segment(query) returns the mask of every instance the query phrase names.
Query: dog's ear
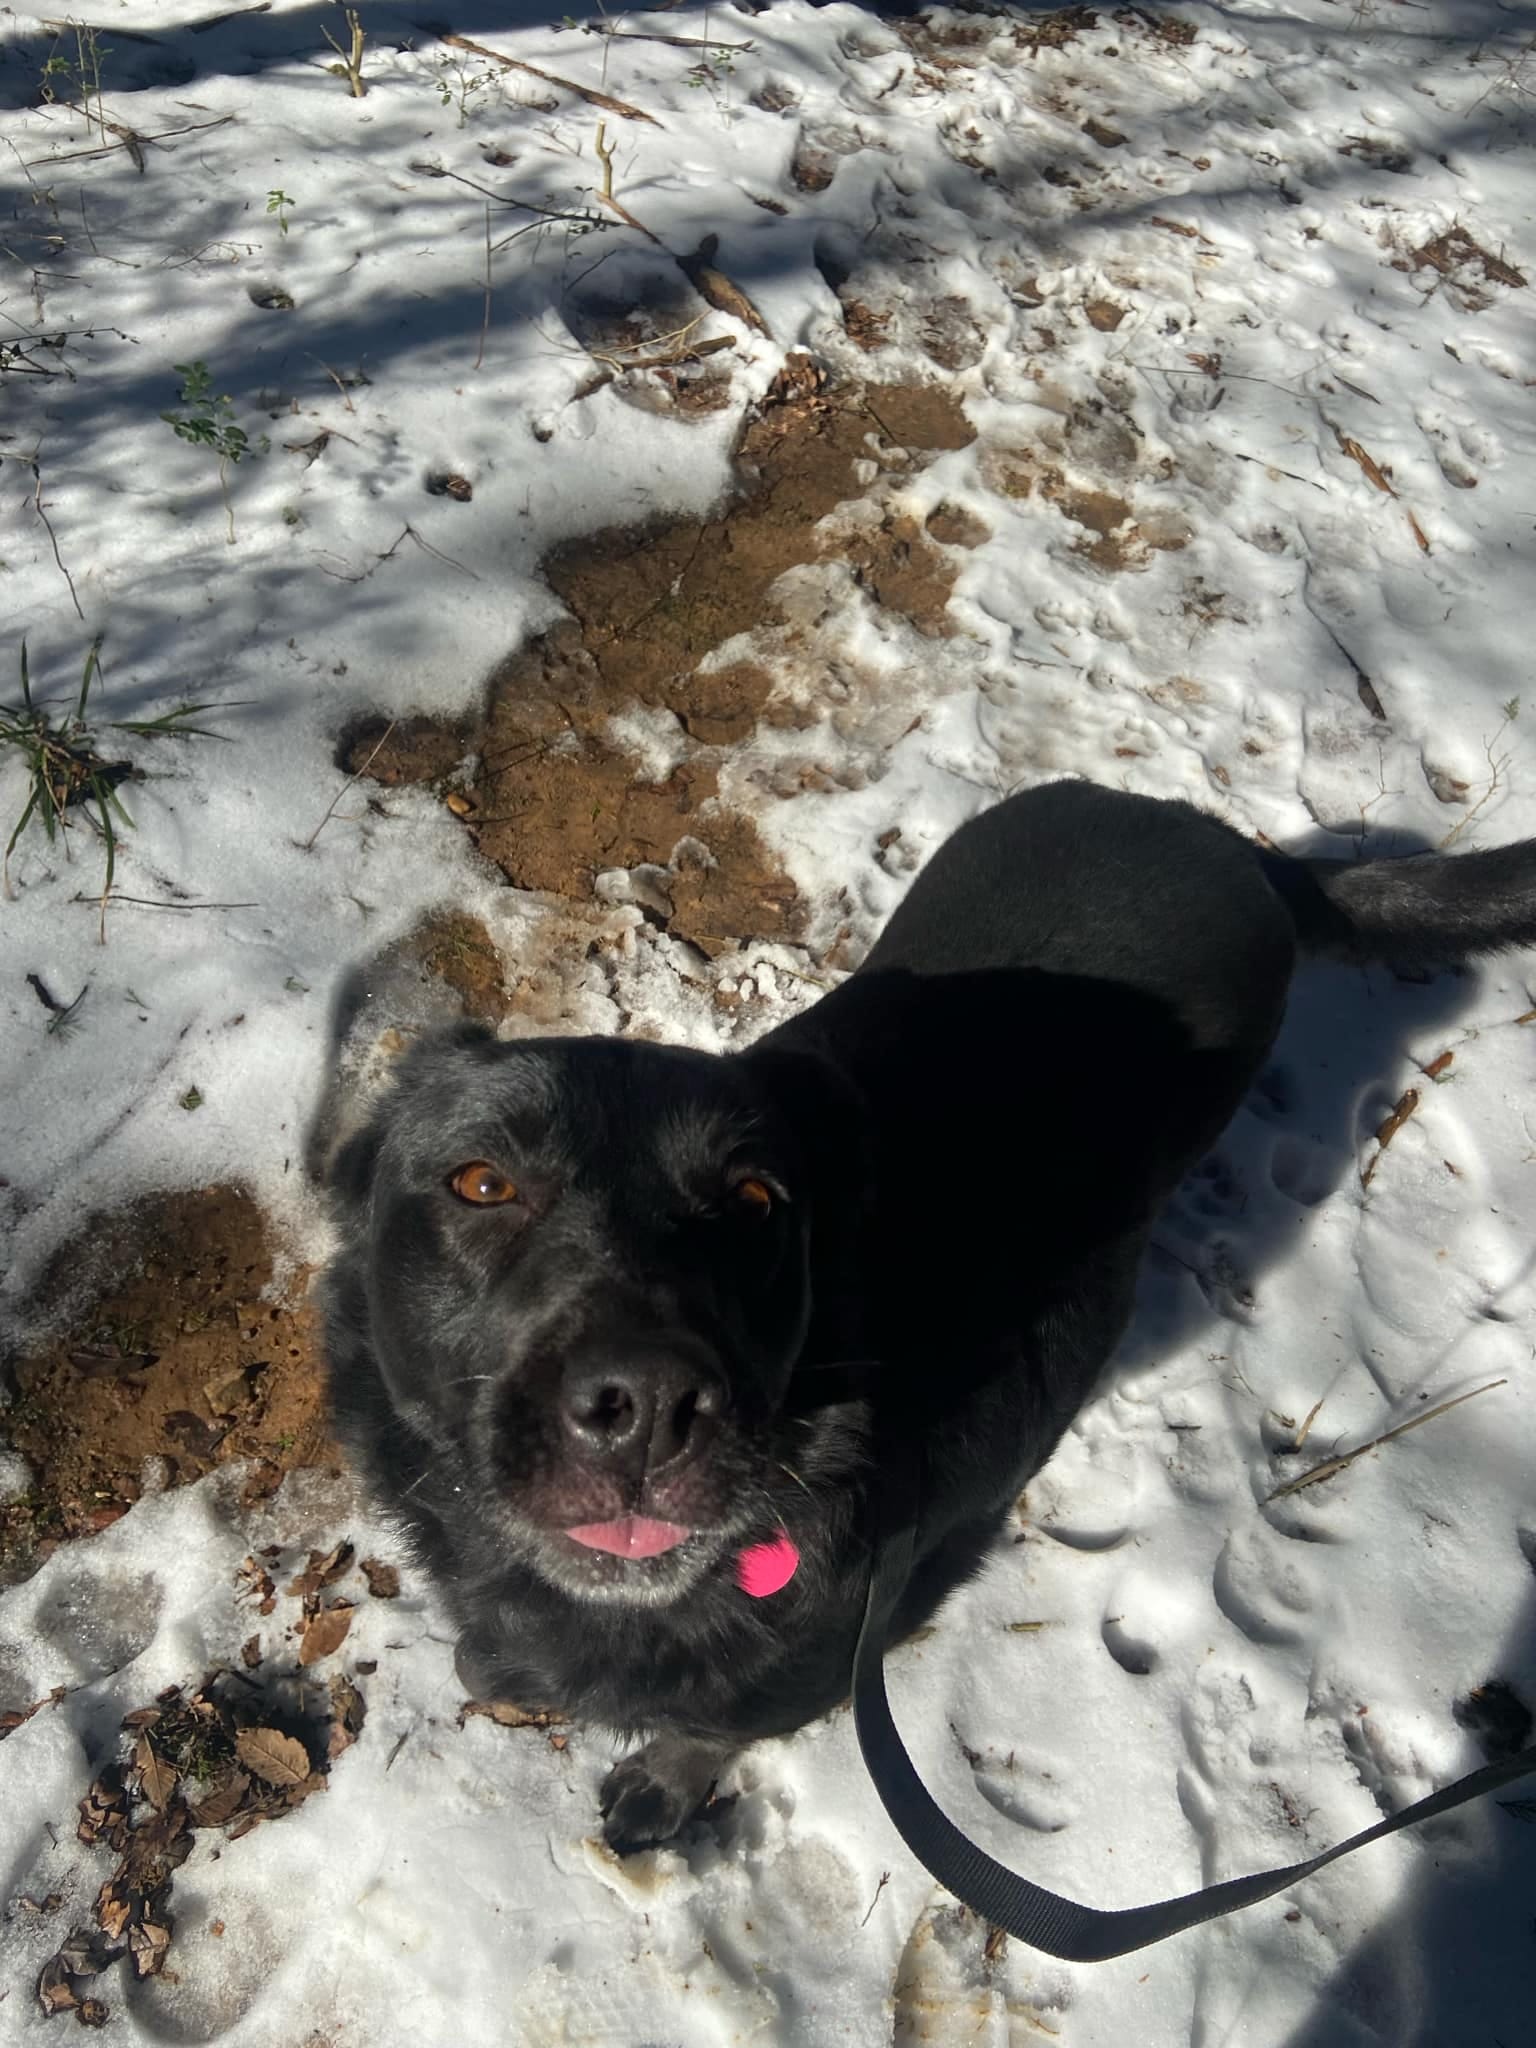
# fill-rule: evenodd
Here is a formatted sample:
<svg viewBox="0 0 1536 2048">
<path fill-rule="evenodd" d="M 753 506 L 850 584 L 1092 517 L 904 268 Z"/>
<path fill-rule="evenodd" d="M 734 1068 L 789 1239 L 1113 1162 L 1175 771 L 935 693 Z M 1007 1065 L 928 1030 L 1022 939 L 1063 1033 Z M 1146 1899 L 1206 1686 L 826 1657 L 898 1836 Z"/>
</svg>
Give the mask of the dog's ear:
<svg viewBox="0 0 1536 2048">
<path fill-rule="evenodd" d="M 854 1083 L 825 1054 L 811 1047 L 781 1045 L 771 1038 L 740 1056 L 796 1141 L 810 1174 L 812 1198 L 819 1209 L 857 1201 L 868 1177 L 868 1118 L 864 1099 Z"/>
<path fill-rule="evenodd" d="M 490 1028 L 465 1020 L 461 997 L 439 977 L 426 971 L 413 934 L 349 969 L 336 988 L 329 1025 L 327 1067 L 305 1140 L 304 1165 L 312 1181 L 345 1197 L 361 1171 L 366 1151 L 352 1152 L 353 1141 L 365 1135 L 375 1107 L 389 1087 L 400 1055 L 421 1039 L 446 1033 L 465 1042 L 494 1039 Z M 364 1181 L 371 1176 L 372 1157 L 369 1153 Z M 352 1153 L 349 1166 L 343 1167 L 343 1155 Z"/>
</svg>

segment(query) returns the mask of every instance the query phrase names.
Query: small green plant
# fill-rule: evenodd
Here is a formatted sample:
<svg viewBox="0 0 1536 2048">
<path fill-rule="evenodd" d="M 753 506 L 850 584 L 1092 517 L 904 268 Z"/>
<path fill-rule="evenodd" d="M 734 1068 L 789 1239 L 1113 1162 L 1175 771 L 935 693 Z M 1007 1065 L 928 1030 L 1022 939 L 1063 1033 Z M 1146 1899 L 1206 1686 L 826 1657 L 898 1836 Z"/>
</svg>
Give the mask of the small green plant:
<svg viewBox="0 0 1536 2048">
<path fill-rule="evenodd" d="M 467 125 L 471 109 L 469 104 L 474 95 L 500 83 L 501 73 L 496 69 L 489 67 L 477 72 L 455 57 L 445 55 L 439 59 L 438 95 L 444 107 L 457 104 L 459 117 L 458 126 L 462 128 Z"/>
<path fill-rule="evenodd" d="M 343 7 L 343 13 L 350 37 L 346 49 L 326 28 L 321 32 L 342 61 L 327 67 L 333 74 L 347 78 L 352 97 L 359 98 L 366 96 L 366 86 L 362 78 L 361 69 L 366 39 L 358 11 L 351 7 Z"/>
<path fill-rule="evenodd" d="M 736 53 L 729 45 L 709 49 L 685 76 L 685 82 L 691 88 L 707 91 L 722 116 L 730 111 L 730 83 L 734 73 Z"/>
<path fill-rule="evenodd" d="M 37 814 L 50 844 L 62 838 L 67 859 L 71 812 L 78 809 L 96 830 L 105 847 L 105 875 L 102 889 L 100 938 L 105 941 L 105 912 L 115 873 L 118 826 L 134 826 L 117 791 L 134 772 L 131 762 L 108 759 L 100 750 L 98 735 L 88 715 L 90 694 L 101 671 L 102 634 L 95 637 L 86 654 L 80 686 L 71 710 L 55 711 L 33 695 L 26 640 L 20 649 L 20 702 L 0 706 L 0 748 L 20 757 L 29 788 L 26 801 L 8 841 L 0 868 L 0 885 L 10 898 L 9 860 L 29 822 Z M 154 720 L 110 721 L 106 729 L 153 737 L 220 737 L 187 721 L 215 707 L 188 702 Z"/>
<path fill-rule="evenodd" d="M 268 193 L 266 209 L 267 215 L 276 217 L 280 232 L 283 236 L 287 235 L 289 228 L 288 214 L 297 203 L 281 189 L 273 189 Z"/>
<path fill-rule="evenodd" d="M 236 537 L 234 515 L 227 487 L 227 470 L 250 452 L 249 437 L 237 422 L 229 395 L 214 393 L 211 375 L 205 362 L 200 359 L 174 366 L 181 380 L 179 395 L 182 409 L 165 411 L 161 415 L 179 437 L 193 445 L 210 448 L 219 458 L 219 482 L 229 524 L 228 542 L 233 545 Z"/>
<path fill-rule="evenodd" d="M 60 49 L 57 40 L 40 73 L 40 96 L 46 104 L 76 105 L 89 131 L 94 123 L 105 143 L 107 132 L 101 97 L 102 60 L 112 52 L 101 47 L 96 27 L 69 18 L 58 26 L 72 34 L 74 45 L 73 58 Z"/>
</svg>

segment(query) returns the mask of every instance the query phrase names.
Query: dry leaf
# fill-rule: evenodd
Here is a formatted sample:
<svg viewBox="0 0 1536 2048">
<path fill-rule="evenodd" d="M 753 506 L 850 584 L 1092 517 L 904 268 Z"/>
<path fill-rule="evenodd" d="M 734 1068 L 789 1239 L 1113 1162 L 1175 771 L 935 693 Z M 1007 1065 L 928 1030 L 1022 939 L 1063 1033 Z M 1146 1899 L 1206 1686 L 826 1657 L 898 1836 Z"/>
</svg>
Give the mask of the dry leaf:
<svg viewBox="0 0 1536 2048">
<path fill-rule="evenodd" d="M 352 1680 L 343 1674 L 331 1679 L 330 1690 L 333 1720 L 328 1739 L 328 1754 L 333 1759 L 354 1743 L 363 1728 L 366 1716 L 366 1704 L 363 1696 Z"/>
<path fill-rule="evenodd" d="M 366 1558 L 361 1561 L 361 1569 L 367 1581 L 370 1594 L 377 1599 L 393 1599 L 399 1596 L 400 1588 L 399 1572 L 395 1566 L 377 1559 Z"/>
<path fill-rule="evenodd" d="M 69 1981 L 68 1973 L 60 1955 L 54 1955 L 44 1964 L 37 1983 L 37 1996 L 45 2015 L 50 2016 L 73 2009 L 80 2003 Z"/>
<path fill-rule="evenodd" d="M 170 1942 L 170 1931 L 162 1925 L 146 1920 L 131 1928 L 129 1936 L 129 1947 L 136 1974 L 140 1979 L 160 1974 Z"/>
<path fill-rule="evenodd" d="M 247 1670 L 256 1668 L 263 1662 L 259 1634 L 254 1634 L 241 1645 L 241 1661 Z"/>
<path fill-rule="evenodd" d="M 123 1939 L 133 1912 L 133 1898 L 123 1888 L 118 1877 L 104 1883 L 98 1895 L 96 1911 L 99 1926 L 111 1941 L 119 1942 Z"/>
<path fill-rule="evenodd" d="M 354 1546 L 348 1541 L 343 1541 L 326 1554 L 311 1550 L 304 1570 L 293 1579 L 286 1588 L 287 1594 L 308 1597 L 342 1577 L 351 1567 L 354 1555 Z"/>
<path fill-rule="evenodd" d="M 302 1743 L 275 1728 L 244 1729 L 236 1738 L 236 1750 L 241 1763 L 267 1785 L 284 1788 L 303 1782 L 310 1773 L 309 1755 Z"/>
<path fill-rule="evenodd" d="M 216 1789 L 191 1810 L 192 1824 L 197 1827 L 212 1827 L 224 1825 L 238 1812 L 250 1788 L 250 1777 L 243 1771 L 236 1770 Z"/>
<path fill-rule="evenodd" d="M 308 1619 L 303 1630 L 299 1655 L 299 1665 L 306 1667 L 333 1653 L 347 1636 L 354 1610 L 350 1603 L 338 1601 Z"/>
<path fill-rule="evenodd" d="M 103 2001 L 93 1997 L 82 2001 L 76 2011 L 77 2023 L 92 2028 L 99 2028 L 105 2025 L 109 2016 L 109 2009 Z"/>
<path fill-rule="evenodd" d="M 173 1766 L 156 1753 L 146 1734 L 141 1734 L 135 1747 L 135 1765 L 141 1789 L 158 1812 L 163 1812 L 176 1788 L 178 1775 Z"/>
</svg>

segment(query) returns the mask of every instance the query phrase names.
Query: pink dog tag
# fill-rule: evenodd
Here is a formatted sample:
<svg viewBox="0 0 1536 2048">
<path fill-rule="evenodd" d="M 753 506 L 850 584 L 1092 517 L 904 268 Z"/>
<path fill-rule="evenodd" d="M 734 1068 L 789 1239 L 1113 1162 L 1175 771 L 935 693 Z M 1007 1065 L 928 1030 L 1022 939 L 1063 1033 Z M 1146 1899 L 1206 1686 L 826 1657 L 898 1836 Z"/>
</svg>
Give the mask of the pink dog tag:
<svg viewBox="0 0 1536 2048">
<path fill-rule="evenodd" d="M 736 1567 L 737 1583 L 749 1596 L 759 1598 L 771 1595 L 782 1589 L 795 1574 L 800 1561 L 798 1549 L 788 1533 L 782 1531 L 775 1539 L 748 1547 L 738 1557 Z"/>
</svg>

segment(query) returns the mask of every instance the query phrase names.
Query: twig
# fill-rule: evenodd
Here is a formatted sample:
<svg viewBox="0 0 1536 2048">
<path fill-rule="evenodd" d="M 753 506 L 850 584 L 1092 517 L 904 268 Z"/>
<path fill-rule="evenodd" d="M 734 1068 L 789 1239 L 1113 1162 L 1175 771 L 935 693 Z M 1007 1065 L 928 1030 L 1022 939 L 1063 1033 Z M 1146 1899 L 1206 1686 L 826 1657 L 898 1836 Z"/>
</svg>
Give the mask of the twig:
<svg viewBox="0 0 1536 2048">
<path fill-rule="evenodd" d="M 695 47 L 736 52 L 752 52 L 756 46 L 751 42 L 731 42 L 716 38 L 669 35 L 654 33 L 627 31 L 596 23 L 583 23 L 583 32 L 613 39 L 644 40 L 680 47 Z"/>
<path fill-rule="evenodd" d="M 1291 1454 L 1298 1454 L 1304 1445 L 1316 1418 L 1327 1397 L 1323 1395 L 1315 1402 L 1305 1418 L 1290 1448 Z"/>
<path fill-rule="evenodd" d="M 395 729 L 399 719 L 391 719 L 360 768 L 353 774 L 337 793 L 325 814 L 307 841 L 303 842 L 302 850 L 307 851 L 311 850 L 320 833 L 349 789 L 365 774 L 375 758 Z"/>
<path fill-rule="evenodd" d="M 160 899 L 145 899 L 112 891 L 109 895 L 101 899 L 78 892 L 69 900 L 74 903 L 120 903 L 183 912 L 262 907 L 256 902 L 188 901 L 184 902 Z"/>
<path fill-rule="evenodd" d="M 83 622 L 85 618 L 72 578 L 62 558 L 56 535 L 43 503 L 40 461 L 37 456 L 17 459 L 26 461 L 33 473 L 35 486 L 33 497 L 34 506 L 48 534 L 56 564 L 68 587 L 77 615 Z"/>
<path fill-rule="evenodd" d="M 599 121 L 594 146 L 603 168 L 603 185 L 598 196 L 601 202 L 608 207 L 627 225 L 640 233 L 655 246 L 663 247 L 659 237 L 646 227 L 614 196 L 612 188 L 612 162 L 614 151 L 611 145 L 605 147 L 605 123 Z"/>
<path fill-rule="evenodd" d="M 625 102 L 517 59 L 510 58 L 464 36 L 450 33 L 440 37 L 444 43 L 463 49 L 501 65 L 535 77 L 562 90 L 572 93 L 593 105 L 623 118 L 645 122 L 651 125 L 662 126 L 652 115 Z"/>
<path fill-rule="evenodd" d="M 887 1870 L 881 1872 L 874 1896 L 860 1927 L 866 1926 L 884 1889 L 890 1880 L 891 1873 Z"/>
<path fill-rule="evenodd" d="M 352 98 L 366 97 L 366 85 L 360 72 L 367 37 L 355 8 L 349 6 L 342 9 L 349 32 L 349 47 L 344 49 L 327 28 L 321 28 L 326 40 L 342 60 L 339 66 L 329 67 L 347 78 Z"/>
<path fill-rule="evenodd" d="M 1375 1135 L 1379 1149 L 1362 1172 L 1360 1178 L 1362 1188 L 1368 1187 L 1377 1169 L 1383 1154 L 1405 1123 L 1415 1114 L 1421 1099 L 1418 1090 L 1409 1087 L 1402 1095 L 1388 1116 L 1377 1129 Z"/>
<path fill-rule="evenodd" d="M 141 144 L 175 138 L 190 132 L 196 132 L 229 124 L 238 118 L 233 114 L 225 114 L 206 121 L 183 125 L 169 130 L 132 134 L 132 140 Z M 121 139 L 114 142 L 31 160 L 24 160 L 24 168 L 39 167 L 50 167 L 61 162 L 102 155 L 117 149 L 130 147 L 129 139 Z"/>
<path fill-rule="evenodd" d="M 1294 481 L 1307 484 L 1327 495 L 1327 486 L 1315 479 L 1302 476 L 1284 469 L 1264 458 L 1247 454 L 1233 449 L 1228 451 L 1237 459 L 1256 464 Z"/>
<path fill-rule="evenodd" d="M 492 288 L 492 252 L 490 203 L 488 199 L 485 203 L 485 270 L 483 314 L 478 347 L 474 367 L 478 371 L 483 365 L 486 342 L 491 312 Z"/>
<path fill-rule="evenodd" d="M 355 414 L 356 409 L 350 397 L 349 392 L 340 374 L 321 358 L 311 355 L 310 359 L 318 363 L 335 384 L 348 412 Z"/>
<path fill-rule="evenodd" d="M 1335 1476 L 1365 1454 L 1449 1411 L 1467 1401 L 1509 1383 L 1506 1378 L 1501 1378 L 1442 1403 L 1375 1437 L 1351 1452 L 1326 1460 L 1278 1488 L 1268 1496 L 1266 1504 Z"/>
<path fill-rule="evenodd" d="M 1489 764 L 1491 774 L 1488 786 L 1477 801 L 1439 843 L 1439 850 L 1443 851 L 1450 847 L 1473 822 L 1498 789 L 1504 768 L 1508 766 L 1511 757 L 1507 754 L 1496 758 L 1494 752 L 1499 740 L 1512 721 L 1510 714 L 1506 710 L 1502 723 L 1491 739 L 1485 741 L 1485 757 Z M 1518 703 L 1511 700 L 1517 710 Z"/>
</svg>

